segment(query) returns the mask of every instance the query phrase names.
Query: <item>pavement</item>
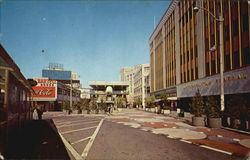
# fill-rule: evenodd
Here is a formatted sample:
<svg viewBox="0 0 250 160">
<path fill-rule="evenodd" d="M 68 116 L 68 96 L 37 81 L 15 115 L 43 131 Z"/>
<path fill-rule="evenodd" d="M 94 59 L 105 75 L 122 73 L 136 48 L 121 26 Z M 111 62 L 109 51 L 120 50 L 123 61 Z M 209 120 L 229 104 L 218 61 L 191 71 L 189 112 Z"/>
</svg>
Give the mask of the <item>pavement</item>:
<svg viewBox="0 0 250 160">
<path fill-rule="evenodd" d="M 123 109 L 123 111 L 114 113 L 110 116 L 105 119 L 107 120 L 128 126 L 135 128 L 155 134 L 165 135 L 166 137 L 174 139 L 178 139 L 183 142 L 198 145 L 201 147 L 231 155 L 242 157 L 250 159 L 250 134 L 244 134 L 223 129 L 202 127 L 197 127 L 190 125 L 190 121 L 184 119 L 180 119 L 172 117 L 154 113 L 136 110 L 137 109 Z"/>
<path fill-rule="evenodd" d="M 33 120 L 28 122 L 19 130 L 14 132 L 10 135 L 9 140 L 7 151 L 7 152 L 4 156 L 5 159 L 70 159 L 71 156 L 68 152 L 54 126 L 54 124 L 52 120 Z"/>
<path fill-rule="evenodd" d="M 122 159 L 159 159 L 164 153 L 159 154 L 156 149 L 154 156 L 144 148 L 140 151 L 145 151 L 143 156 L 133 153 L 139 149 L 128 148 L 124 144 L 136 145 L 140 149 L 147 145 L 147 149 L 154 151 L 153 145 L 154 141 L 161 141 L 154 145 L 156 146 L 160 145 L 163 152 L 170 152 L 170 149 L 175 152 L 179 153 L 177 146 L 171 146 L 172 143 L 179 146 L 186 145 L 190 148 L 197 150 L 197 146 L 201 148 L 202 153 L 196 155 L 202 154 L 205 157 L 216 152 L 221 153 L 215 156 L 221 156 L 221 159 L 229 159 L 221 155 L 236 157 L 243 159 L 250 159 L 250 135 L 226 130 L 203 127 L 197 127 L 190 125 L 190 121 L 186 120 L 154 113 L 142 111 L 134 109 L 123 109 L 122 111 L 109 114 L 73 114 L 69 115 L 64 112 L 48 112 L 44 113 L 42 121 L 34 120 L 25 125 L 21 131 L 12 136 L 5 158 L 10 159 L 86 159 L 90 159 L 99 155 L 101 160 L 106 154 L 106 158 L 117 159 L 118 156 Z M 195 153 L 185 150 L 185 154 L 195 158 Z M 116 145 L 126 150 L 123 153 L 117 152 Z M 125 139 L 130 135 L 134 137 L 132 141 Z M 118 137 L 125 132 L 130 134 L 127 136 Z M 111 129 L 113 135 L 113 137 L 108 136 Z M 154 140 L 150 141 L 148 137 L 153 137 Z M 184 150 L 178 156 L 179 156 L 184 155 Z M 173 157 L 169 159 L 178 159 L 178 157 Z M 112 144 L 117 141 L 117 145 Z M 103 150 L 103 146 L 108 148 Z M 94 151 L 99 149 L 99 153 Z M 148 135 L 146 137 L 142 132 Z M 119 138 L 114 139 L 115 136 Z"/>
</svg>

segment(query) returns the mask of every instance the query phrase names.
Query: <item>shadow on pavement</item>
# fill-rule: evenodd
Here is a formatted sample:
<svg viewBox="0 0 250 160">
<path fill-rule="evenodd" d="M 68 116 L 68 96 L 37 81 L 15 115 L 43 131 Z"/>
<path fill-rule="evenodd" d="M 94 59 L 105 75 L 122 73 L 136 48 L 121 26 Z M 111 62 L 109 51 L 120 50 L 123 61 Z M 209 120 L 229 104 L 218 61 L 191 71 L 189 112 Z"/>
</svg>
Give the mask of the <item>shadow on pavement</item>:
<svg viewBox="0 0 250 160">
<path fill-rule="evenodd" d="M 10 136 L 9 140 L 9 144 L 7 148 L 7 153 L 4 158 L 11 159 L 70 159 L 70 157 L 58 133 L 55 129 L 54 124 L 52 120 L 34 120 L 29 122 L 24 126 L 22 128 L 19 132 L 15 132 L 14 134 Z"/>
</svg>

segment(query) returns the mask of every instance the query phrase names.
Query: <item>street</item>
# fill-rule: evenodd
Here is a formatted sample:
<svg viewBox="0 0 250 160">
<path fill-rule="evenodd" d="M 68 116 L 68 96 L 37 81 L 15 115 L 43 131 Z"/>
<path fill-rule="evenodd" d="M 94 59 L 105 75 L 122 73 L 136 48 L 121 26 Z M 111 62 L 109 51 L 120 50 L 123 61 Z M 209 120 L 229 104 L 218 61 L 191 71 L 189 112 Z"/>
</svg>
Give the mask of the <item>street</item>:
<svg viewBox="0 0 250 160">
<path fill-rule="evenodd" d="M 229 140 L 223 133 L 223 131 L 215 130 L 222 135 L 218 137 L 223 136 L 220 141 L 216 141 L 214 136 L 209 135 L 204 133 L 207 128 L 196 128 L 185 123 L 181 120 L 163 116 L 152 113 L 148 113 L 144 111 L 130 110 L 125 110 L 119 113 L 114 113 L 109 116 L 99 114 L 81 115 L 76 114 L 68 115 L 58 115 L 61 113 L 46 115 L 45 113 L 45 118 L 52 118 L 57 128 L 66 147 L 76 159 L 160 159 L 245 159 L 245 156 L 250 153 L 250 149 L 240 145 L 235 142 L 227 143 Z M 212 147 L 216 149 L 216 146 L 221 145 L 217 151 L 211 150 L 211 142 L 203 145 L 198 145 L 198 140 L 206 142 L 204 141 L 219 142 Z M 249 139 L 250 136 L 246 135 L 238 135 L 224 131 L 228 135 L 235 138 L 237 136 L 243 139 Z M 235 150 L 227 150 L 227 148 L 236 148 Z M 220 148 L 225 148 L 226 150 L 220 150 Z M 169 131 L 169 129 L 173 130 L 174 132 Z"/>
</svg>

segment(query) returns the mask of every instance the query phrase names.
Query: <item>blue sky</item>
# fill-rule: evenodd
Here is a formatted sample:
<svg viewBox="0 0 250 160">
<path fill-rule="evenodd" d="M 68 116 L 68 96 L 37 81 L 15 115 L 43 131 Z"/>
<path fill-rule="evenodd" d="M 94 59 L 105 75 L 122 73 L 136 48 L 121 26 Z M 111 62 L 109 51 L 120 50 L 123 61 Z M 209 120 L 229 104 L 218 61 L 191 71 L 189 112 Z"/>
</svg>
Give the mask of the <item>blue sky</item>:
<svg viewBox="0 0 250 160">
<path fill-rule="evenodd" d="M 26 78 L 37 77 L 42 77 L 42 69 L 48 66 L 49 62 L 54 62 L 64 64 L 64 69 L 74 71 L 78 73 L 83 87 L 88 87 L 87 81 L 115 81 L 119 80 L 119 70 L 126 66 L 132 66 L 136 64 L 149 63 L 149 51 L 148 40 L 154 28 L 154 15 L 157 24 L 168 7 L 170 1 L 148 1 L 144 0 L 130 1 L 123 0 L 115 1 L 91 1 L 83 0 L 67 1 L 63 0 L 45 1 L 31 1 L 3 0 L 0 4 L 0 42 L 17 64 Z"/>
</svg>

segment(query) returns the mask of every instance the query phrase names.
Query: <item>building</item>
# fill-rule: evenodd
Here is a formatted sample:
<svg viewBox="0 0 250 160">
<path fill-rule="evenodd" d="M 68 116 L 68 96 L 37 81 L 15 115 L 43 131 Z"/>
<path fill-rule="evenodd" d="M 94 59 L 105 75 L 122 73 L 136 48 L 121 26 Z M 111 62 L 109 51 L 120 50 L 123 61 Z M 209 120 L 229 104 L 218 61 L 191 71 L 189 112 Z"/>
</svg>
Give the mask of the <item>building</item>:
<svg viewBox="0 0 250 160">
<path fill-rule="evenodd" d="M 77 80 L 79 76 L 76 72 L 68 71 L 69 70 L 64 70 L 63 65 L 64 64 L 53 63 L 49 63 L 49 67 L 47 68 L 42 70 L 42 77 L 48 77 L 50 79 L 59 81 L 65 84 L 72 84 L 72 87 L 76 88 L 80 88 L 80 82 L 81 81 Z"/>
<path fill-rule="evenodd" d="M 17 133 L 21 126 L 25 124 L 29 120 L 31 119 L 31 111 L 32 107 L 30 101 L 30 96 L 33 91 L 31 86 L 28 80 L 24 77 L 19 68 L 3 47 L 0 44 L 0 152 L 4 157 L 5 155 L 8 142 L 11 137 L 12 133 Z"/>
<path fill-rule="evenodd" d="M 128 104 L 132 106 L 134 102 L 134 73 L 135 75 L 134 71 L 134 67 L 125 67 L 121 69 L 120 72 L 120 80 L 124 82 L 129 82 L 129 89 L 128 87 L 129 95 L 128 93 L 127 98 Z"/>
<path fill-rule="evenodd" d="M 32 87 L 35 93 L 31 95 L 33 103 L 37 104 L 38 105 L 45 111 L 62 111 L 63 109 L 63 105 L 70 101 L 70 86 L 67 85 L 61 82 L 56 80 L 52 80 L 47 78 L 42 77 L 40 78 L 33 78 L 37 83 L 37 85 Z M 72 88 L 72 102 L 74 103 L 78 101 L 80 101 L 80 95 L 81 93 L 78 89 Z"/>
<path fill-rule="evenodd" d="M 126 106 L 126 95 L 128 95 L 128 92 L 129 82 L 116 81 L 116 82 L 97 81 L 91 81 L 88 83 L 90 87 L 92 87 L 93 90 L 90 92 L 92 97 L 96 99 L 97 104 L 100 104 L 101 102 L 105 103 L 109 106 L 113 107 L 117 107 L 116 101 L 117 97 L 122 97 L 125 99 L 124 106 L 125 108 Z"/>
<path fill-rule="evenodd" d="M 223 65 L 224 69 L 224 77 L 225 103 L 233 95 L 239 95 L 244 98 L 249 106 L 250 102 L 249 98 L 250 94 L 250 53 L 249 49 L 250 43 L 249 39 L 250 11 L 250 1 L 220 0 L 216 1 L 208 0 L 173 0 L 155 29 L 149 39 L 150 52 L 151 94 L 160 99 L 161 94 L 167 94 L 174 105 L 176 105 L 176 99 L 178 99 L 178 106 L 188 112 L 191 99 L 199 89 L 202 96 L 213 96 L 219 99 L 220 91 L 220 72 L 219 27 L 219 22 L 210 15 L 207 10 L 217 17 L 221 16 L 224 18 L 222 36 L 223 34 L 223 55 L 224 61 Z M 199 9 L 198 13 L 193 12 L 195 5 L 205 9 Z"/>
<path fill-rule="evenodd" d="M 136 102 L 140 102 L 143 107 L 144 109 L 146 105 L 145 106 L 146 91 L 145 93 L 146 83 L 146 79 L 150 71 L 150 67 L 149 64 L 140 64 L 133 67 L 135 68 L 134 71 L 134 101 Z"/>
<path fill-rule="evenodd" d="M 150 95 L 150 73 L 148 73 L 147 75 L 146 73 L 145 80 L 145 98 L 149 97 Z"/>
</svg>

